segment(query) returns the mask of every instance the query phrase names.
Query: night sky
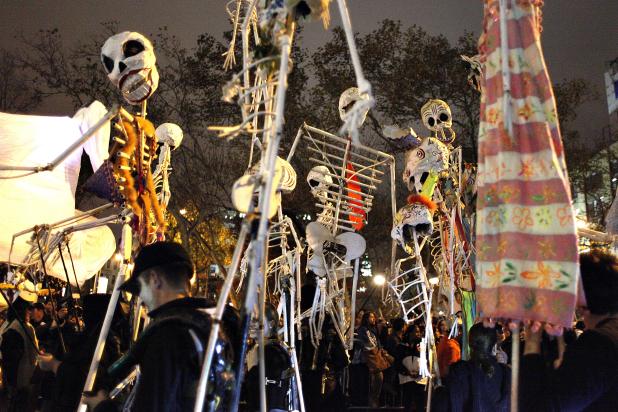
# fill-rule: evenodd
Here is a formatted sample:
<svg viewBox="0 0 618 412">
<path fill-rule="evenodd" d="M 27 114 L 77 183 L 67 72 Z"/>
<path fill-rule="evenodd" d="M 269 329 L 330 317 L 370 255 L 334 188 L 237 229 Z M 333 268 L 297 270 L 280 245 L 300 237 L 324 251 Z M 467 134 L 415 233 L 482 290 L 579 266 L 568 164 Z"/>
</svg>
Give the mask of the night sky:
<svg viewBox="0 0 618 412">
<path fill-rule="evenodd" d="M 224 7 L 225 1 L 206 0 L 196 1 L 174 0 L 131 1 L 109 0 L 102 1 L 52 0 L 5 0 L 0 3 L 0 47 L 19 52 L 13 38 L 17 32 L 26 36 L 40 29 L 59 28 L 68 45 L 81 36 L 98 31 L 98 23 L 114 20 L 119 22 L 119 29 L 137 31 L 146 34 L 155 32 L 158 27 L 165 26 L 188 47 L 193 47 L 199 34 L 207 32 L 219 38 L 230 26 Z M 584 137 L 596 137 L 609 120 L 604 92 L 603 74 L 607 62 L 618 57 L 618 0 L 547 0 L 543 10 L 543 43 L 546 61 L 553 81 L 580 77 L 589 80 L 600 95 L 599 100 L 580 108 L 577 126 Z M 379 22 L 386 18 L 402 20 L 406 24 L 417 24 L 433 34 L 443 33 L 452 43 L 466 30 L 479 34 L 482 22 L 482 2 L 477 0 L 348 0 L 354 30 L 364 33 L 376 28 Z M 312 49 L 328 40 L 331 35 L 318 23 L 304 23 L 302 46 Z M 339 25 L 340 20 L 335 0 L 331 4 L 332 25 Z M 41 111 L 51 114 L 67 114 L 62 107 L 43 107 Z"/>
</svg>

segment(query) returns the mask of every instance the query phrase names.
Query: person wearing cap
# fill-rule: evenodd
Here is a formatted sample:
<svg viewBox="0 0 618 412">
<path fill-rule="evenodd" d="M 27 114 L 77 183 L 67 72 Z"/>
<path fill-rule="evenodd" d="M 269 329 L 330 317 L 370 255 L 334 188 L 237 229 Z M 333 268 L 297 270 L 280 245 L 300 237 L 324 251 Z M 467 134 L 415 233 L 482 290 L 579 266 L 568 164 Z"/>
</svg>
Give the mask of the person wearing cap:
<svg viewBox="0 0 618 412">
<path fill-rule="evenodd" d="M 140 371 L 138 382 L 123 409 L 132 411 L 171 412 L 193 410 L 204 352 L 208 342 L 211 321 L 206 309 L 213 306 L 207 299 L 190 297 L 190 280 L 193 275 L 193 264 L 187 252 L 180 244 L 167 241 L 145 246 L 137 255 L 132 276 L 121 286 L 123 290 L 139 296 L 147 309 L 151 322 L 128 352 L 108 370 L 111 377 L 119 381 L 125 378 L 135 365 L 139 365 Z M 100 390 L 96 396 L 85 396 L 86 403 L 97 412 L 116 411 L 118 407 Z M 214 368 L 227 368 L 231 363 L 213 361 Z M 215 370 L 216 379 L 225 375 L 225 370 Z M 216 394 L 208 398 L 212 401 L 216 398 Z M 222 356 L 227 352 L 223 345 Z"/>
<path fill-rule="evenodd" d="M 580 255 L 580 270 L 586 305 L 580 307 L 587 330 L 574 342 L 567 346 L 561 366 L 554 370 L 546 370 L 543 359 L 540 353 L 542 328 L 536 332 L 527 327 L 524 355 L 521 362 L 519 403 L 520 411 L 618 411 L 618 260 L 616 256 L 600 251 L 593 251 Z"/>
</svg>

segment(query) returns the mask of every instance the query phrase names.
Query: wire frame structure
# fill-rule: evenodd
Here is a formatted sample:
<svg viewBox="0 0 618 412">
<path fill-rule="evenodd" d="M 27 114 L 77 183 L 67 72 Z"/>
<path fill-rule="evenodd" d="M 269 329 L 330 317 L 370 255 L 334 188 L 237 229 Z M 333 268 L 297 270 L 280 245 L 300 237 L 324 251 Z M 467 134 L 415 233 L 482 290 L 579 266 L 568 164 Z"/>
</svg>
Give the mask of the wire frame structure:
<svg viewBox="0 0 618 412">
<path fill-rule="evenodd" d="M 332 180 L 319 180 L 328 187 L 315 205 L 320 209 L 320 215 L 327 215 L 331 217 L 330 222 L 322 222 L 330 229 L 332 234 L 336 235 L 344 231 L 356 232 L 358 223 L 368 224 L 368 214 L 373 206 L 375 192 L 384 179 L 389 179 L 391 184 L 391 195 L 392 208 L 395 212 L 394 184 L 395 165 L 393 156 L 366 146 L 353 144 L 351 139 L 347 139 L 319 129 L 304 123 L 298 132 L 288 159 L 289 162 L 301 143 L 310 155 L 308 160 L 315 166 L 325 166 L 329 170 L 327 174 Z"/>
<path fill-rule="evenodd" d="M 318 212 L 318 220 L 330 233 L 332 243 L 336 242 L 336 237 L 342 234 L 355 232 L 368 223 L 368 215 L 374 205 L 374 197 L 380 184 L 385 180 L 389 180 L 391 188 L 391 205 L 393 217 L 396 212 L 395 189 L 395 159 L 390 155 L 363 145 L 354 144 L 351 138 L 347 139 L 305 124 L 298 131 L 287 161 L 290 161 L 298 149 L 308 152 L 309 167 L 323 166 L 323 176 L 317 179 L 322 188 L 315 195 Z M 352 348 L 353 332 L 352 323 L 355 316 L 356 294 L 360 264 L 359 259 L 349 262 L 345 261 L 340 250 L 325 247 L 321 252 L 325 276 L 318 276 L 313 308 L 300 316 L 310 318 L 312 341 L 315 347 L 319 343 L 322 323 L 326 314 L 330 316 L 345 347 Z M 317 251 L 308 250 L 308 261 L 315 261 L 312 257 Z M 353 277 L 351 291 L 346 280 L 349 276 Z M 395 266 L 392 260 L 391 267 Z"/>
<path fill-rule="evenodd" d="M 388 283 L 389 288 L 400 308 L 404 321 L 409 324 L 421 319 L 427 321 L 429 314 L 428 309 L 430 306 L 430 286 L 425 273 L 422 267 L 422 262 L 417 262 L 415 257 L 410 257 L 397 260 L 395 264 L 395 273 Z"/>
</svg>

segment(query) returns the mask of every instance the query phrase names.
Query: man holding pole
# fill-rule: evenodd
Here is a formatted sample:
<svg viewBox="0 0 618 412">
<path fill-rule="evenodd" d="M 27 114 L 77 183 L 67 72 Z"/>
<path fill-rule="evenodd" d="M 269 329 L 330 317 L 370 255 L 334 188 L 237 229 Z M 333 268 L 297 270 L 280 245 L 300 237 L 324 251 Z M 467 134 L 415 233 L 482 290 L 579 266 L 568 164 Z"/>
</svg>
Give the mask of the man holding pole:
<svg viewBox="0 0 618 412">
<path fill-rule="evenodd" d="M 109 373 L 121 380 L 138 365 L 140 373 L 133 390 L 122 410 L 162 412 L 185 411 L 193 409 L 204 353 L 207 343 L 212 321 L 206 309 L 212 306 L 206 299 L 190 297 L 190 280 L 193 275 L 193 265 L 187 252 L 181 245 L 171 242 L 158 242 L 142 248 L 135 260 L 134 270 L 131 278 L 122 285 L 121 289 L 139 296 L 149 312 L 150 322 L 128 353 L 110 368 Z M 212 364 L 217 368 L 215 379 L 207 398 L 207 405 L 212 406 L 212 402 L 218 402 L 225 390 L 227 370 L 231 365 L 227 360 L 228 349 L 222 341 L 218 352 L 220 359 Z M 91 409 L 97 412 L 117 411 L 118 407 L 102 390 L 94 396 L 86 396 L 85 401 Z"/>
</svg>

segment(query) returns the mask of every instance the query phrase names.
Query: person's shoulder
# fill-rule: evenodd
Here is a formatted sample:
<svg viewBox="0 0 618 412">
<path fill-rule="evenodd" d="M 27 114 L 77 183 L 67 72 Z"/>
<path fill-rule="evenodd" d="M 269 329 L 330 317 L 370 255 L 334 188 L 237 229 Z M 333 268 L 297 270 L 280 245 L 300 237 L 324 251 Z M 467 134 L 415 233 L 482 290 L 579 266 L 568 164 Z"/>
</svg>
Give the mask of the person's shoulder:
<svg viewBox="0 0 618 412">
<path fill-rule="evenodd" d="M 451 380 L 453 379 L 462 378 L 468 376 L 472 373 L 472 366 L 471 362 L 464 360 L 459 360 L 449 366 L 449 371 L 448 376 Z"/>
<path fill-rule="evenodd" d="M 573 344 L 579 346 L 584 346 L 592 348 L 600 346 L 614 346 L 618 348 L 618 321 L 615 325 L 609 325 L 607 323 L 596 328 L 584 331 L 580 336 Z"/>
<path fill-rule="evenodd" d="M 459 342 L 455 339 L 448 339 L 447 342 L 447 344 L 453 348 L 457 348 L 458 350 L 460 347 Z"/>
</svg>

